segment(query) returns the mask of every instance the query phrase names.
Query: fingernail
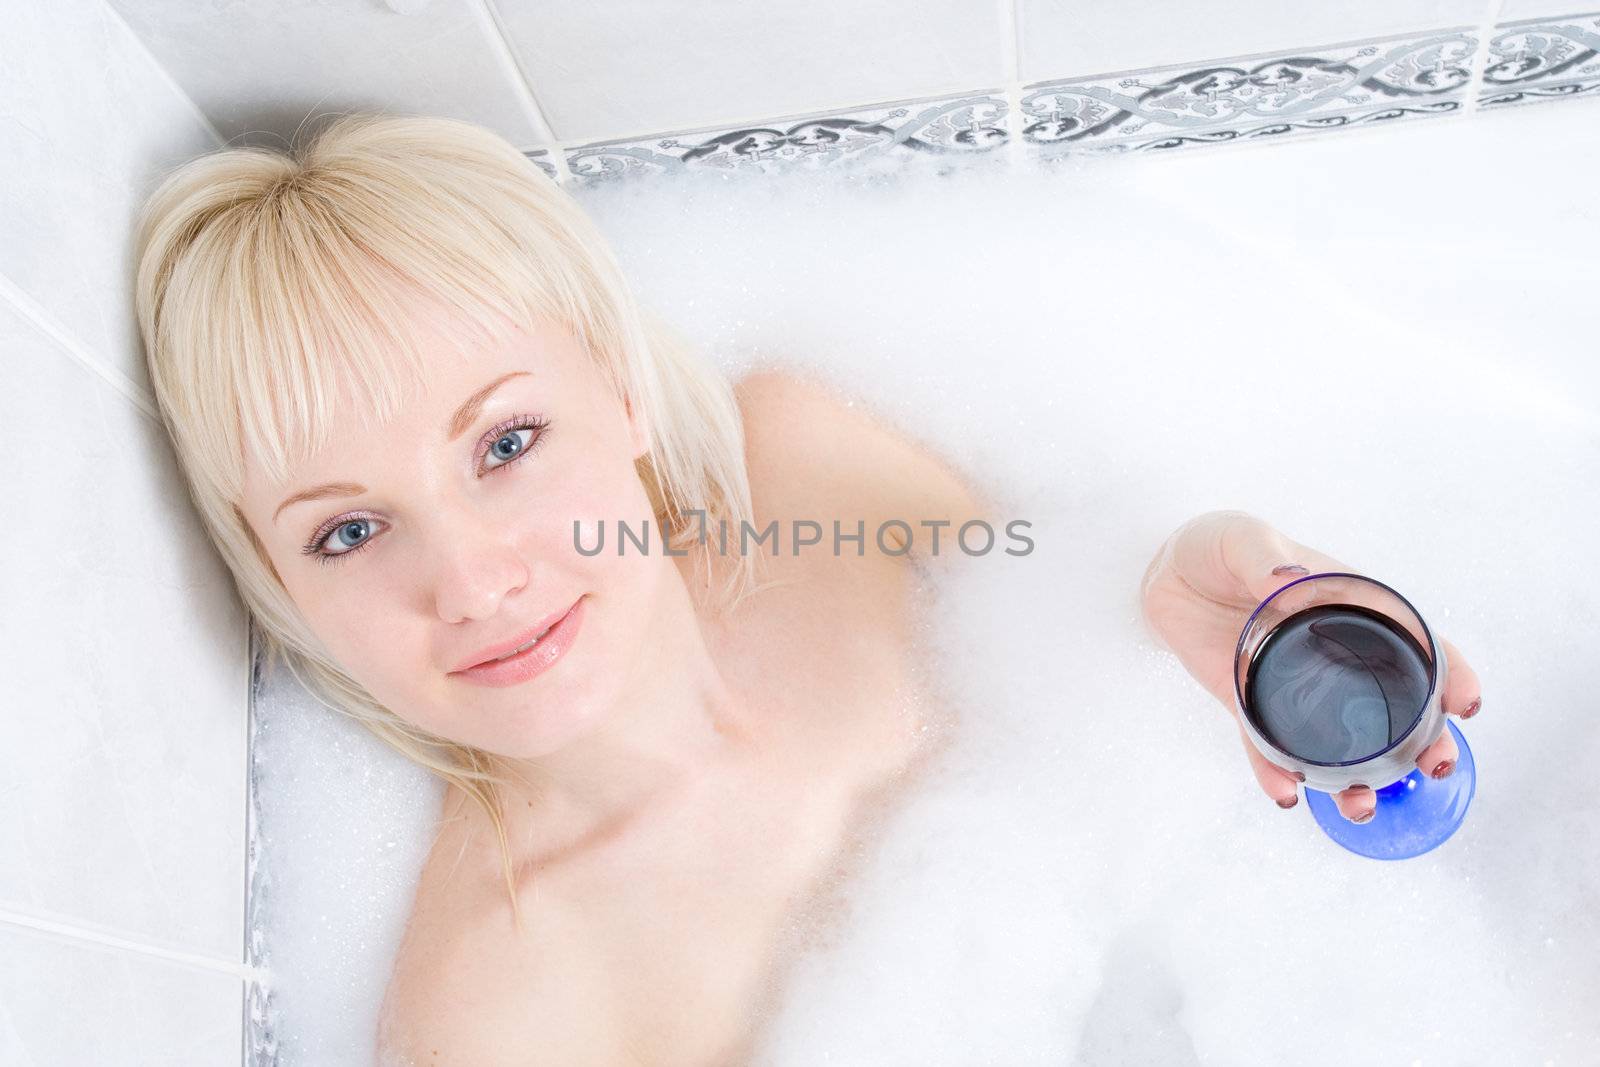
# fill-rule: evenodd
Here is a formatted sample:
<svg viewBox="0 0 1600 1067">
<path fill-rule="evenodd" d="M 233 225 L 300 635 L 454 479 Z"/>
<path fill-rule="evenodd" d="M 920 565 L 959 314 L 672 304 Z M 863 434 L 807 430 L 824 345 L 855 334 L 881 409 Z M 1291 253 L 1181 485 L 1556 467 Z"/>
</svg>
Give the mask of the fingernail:
<svg viewBox="0 0 1600 1067">
<path fill-rule="evenodd" d="M 1453 770 L 1455 764 L 1454 760 L 1448 759 L 1440 762 L 1433 770 L 1432 777 L 1436 779 L 1440 779 L 1449 775 Z"/>
<path fill-rule="evenodd" d="M 1294 807 L 1298 801 L 1298 793 L 1284 798 L 1277 798 L 1276 803 L 1281 808 L 1288 809 Z"/>
<path fill-rule="evenodd" d="M 1274 567 L 1271 573 L 1275 575 L 1293 574 L 1298 575 L 1304 575 L 1309 573 L 1308 569 L 1301 565 L 1297 564 L 1285 564 Z"/>
<path fill-rule="evenodd" d="M 1370 821 L 1375 815 L 1375 809 L 1369 809 L 1362 813 L 1354 817 L 1351 821 L 1358 823 L 1365 823 Z"/>
<path fill-rule="evenodd" d="M 1306 781 L 1306 775 L 1302 772 L 1294 771 L 1293 774 L 1297 781 L 1302 783 Z"/>
<path fill-rule="evenodd" d="M 1479 710 L 1481 705 L 1481 697 L 1475 699 L 1460 713 L 1460 718 L 1465 719 L 1469 718 L 1476 714 Z"/>
</svg>

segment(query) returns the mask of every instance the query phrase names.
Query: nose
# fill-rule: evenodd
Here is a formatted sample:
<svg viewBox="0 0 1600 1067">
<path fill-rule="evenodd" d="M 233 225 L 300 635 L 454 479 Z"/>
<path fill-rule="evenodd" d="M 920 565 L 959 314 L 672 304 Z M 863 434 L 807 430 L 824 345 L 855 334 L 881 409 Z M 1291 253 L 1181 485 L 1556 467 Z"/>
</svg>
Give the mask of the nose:
<svg viewBox="0 0 1600 1067">
<path fill-rule="evenodd" d="M 525 587 L 529 577 L 528 567 L 518 550 L 511 531 L 484 527 L 481 523 L 470 528 L 459 522 L 440 529 L 440 541 L 434 548 L 434 597 L 439 618 L 448 623 L 492 617 L 498 610 L 502 601 Z"/>
</svg>

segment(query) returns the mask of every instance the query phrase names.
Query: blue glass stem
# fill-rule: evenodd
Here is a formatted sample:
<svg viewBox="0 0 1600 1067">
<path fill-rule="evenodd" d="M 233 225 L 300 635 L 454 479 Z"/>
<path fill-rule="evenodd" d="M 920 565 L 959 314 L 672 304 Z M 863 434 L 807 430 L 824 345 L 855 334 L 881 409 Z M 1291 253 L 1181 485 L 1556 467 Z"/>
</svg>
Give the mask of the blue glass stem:
<svg viewBox="0 0 1600 1067">
<path fill-rule="evenodd" d="M 1444 779 L 1434 779 L 1415 768 L 1403 778 L 1376 789 L 1377 802 L 1374 817 L 1366 823 L 1354 823 L 1342 816 L 1331 793 L 1305 788 L 1307 804 L 1318 824 L 1336 843 L 1354 853 L 1376 859 L 1390 860 L 1410 858 L 1432 850 L 1451 837 L 1462 823 L 1476 789 L 1475 759 L 1465 738 L 1451 717 L 1445 720 L 1460 752 L 1453 772 Z"/>
</svg>

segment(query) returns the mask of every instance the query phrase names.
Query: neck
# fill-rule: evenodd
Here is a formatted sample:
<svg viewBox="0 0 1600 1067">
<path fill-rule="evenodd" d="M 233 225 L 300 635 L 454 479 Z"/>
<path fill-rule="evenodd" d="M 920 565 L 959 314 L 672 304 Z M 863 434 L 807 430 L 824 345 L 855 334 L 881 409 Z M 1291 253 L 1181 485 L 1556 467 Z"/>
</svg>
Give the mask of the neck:
<svg viewBox="0 0 1600 1067">
<path fill-rule="evenodd" d="M 496 761 L 513 785 L 505 797 L 507 835 L 516 855 L 549 858 L 576 852 L 618 834 L 643 813 L 674 798 L 753 745 L 748 710 L 734 696 L 710 652 L 702 622 L 683 583 L 672 582 L 655 624 L 660 638 L 638 655 L 625 695 L 603 720 L 556 752 L 531 759 Z"/>
</svg>

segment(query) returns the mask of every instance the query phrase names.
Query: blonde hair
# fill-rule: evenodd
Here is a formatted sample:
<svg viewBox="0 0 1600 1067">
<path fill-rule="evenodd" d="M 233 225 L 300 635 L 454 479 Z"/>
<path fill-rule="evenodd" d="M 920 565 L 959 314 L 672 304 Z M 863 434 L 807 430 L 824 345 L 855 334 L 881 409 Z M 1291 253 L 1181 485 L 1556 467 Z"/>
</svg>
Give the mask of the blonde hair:
<svg viewBox="0 0 1600 1067">
<path fill-rule="evenodd" d="M 535 314 L 558 322 L 580 339 L 619 396 L 648 418 L 650 448 L 635 464 L 658 521 L 678 549 L 707 522 L 752 520 L 740 414 L 727 379 L 636 301 L 604 239 L 573 199 L 515 147 L 485 128 L 455 119 L 358 113 L 341 115 L 301 149 L 228 148 L 191 159 L 166 177 L 145 203 L 137 228 L 135 303 L 154 392 L 193 502 L 256 625 L 267 663 L 280 662 L 323 704 L 354 718 L 387 744 L 471 796 L 487 814 L 498 838 L 513 914 L 521 925 L 503 815 L 505 781 L 490 753 L 433 736 L 383 707 L 332 658 L 310 630 L 241 511 L 245 447 L 277 485 L 324 443 L 335 420 L 392 417 L 426 357 L 404 327 L 406 307 L 419 295 L 448 305 L 478 337 L 494 337 L 506 320 L 528 329 Z M 746 554 L 713 589 L 710 538 L 702 538 L 703 605 L 729 611 L 753 591 L 757 553 Z"/>
</svg>

